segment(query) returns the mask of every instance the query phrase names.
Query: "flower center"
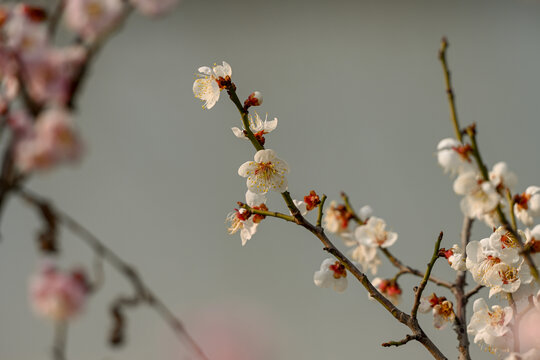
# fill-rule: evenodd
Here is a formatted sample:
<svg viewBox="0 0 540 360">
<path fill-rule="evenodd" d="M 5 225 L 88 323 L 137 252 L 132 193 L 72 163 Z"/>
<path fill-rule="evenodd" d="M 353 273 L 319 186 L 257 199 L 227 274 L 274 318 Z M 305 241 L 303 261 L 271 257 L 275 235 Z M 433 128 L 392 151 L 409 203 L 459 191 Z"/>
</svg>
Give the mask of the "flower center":
<svg viewBox="0 0 540 360">
<path fill-rule="evenodd" d="M 466 145 L 465 145 L 457 147 L 452 147 L 452 148 L 460 157 L 463 161 L 471 162 L 470 155 L 472 152 L 472 147 L 468 144 Z"/>
<path fill-rule="evenodd" d="M 333 277 L 336 279 L 343 278 L 341 277 L 345 278 L 347 275 L 345 266 L 338 261 L 335 262 L 335 263 L 329 266 L 329 269 L 334 272 Z"/>
<path fill-rule="evenodd" d="M 255 175 L 258 176 L 262 177 L 266 180 L 268 180 L 277 172 L 275 168 L 275 165 L 271 162 L 261 162 L 260 164 L 259 162 L 257 169 L 255 169 Z"/>
<path fill-rule="evenodd" d="M 490 325 L 493 327 L 503 326 L 504 325 L 505 315 L 504 311 L 501 309 L 497 309 L 493 312 L 488 312 L 488 314 L 490 318 Z"/>
<path fill-rule="evenodd" d="M 512 267 L 507 267 L 506 270 L 502 270 L 498 272 L 499 275 L 503 283 L 503 284 L 507 284 L 515 282 L 518 278 L 518 271 L 516 268 Z"/>
</svg>

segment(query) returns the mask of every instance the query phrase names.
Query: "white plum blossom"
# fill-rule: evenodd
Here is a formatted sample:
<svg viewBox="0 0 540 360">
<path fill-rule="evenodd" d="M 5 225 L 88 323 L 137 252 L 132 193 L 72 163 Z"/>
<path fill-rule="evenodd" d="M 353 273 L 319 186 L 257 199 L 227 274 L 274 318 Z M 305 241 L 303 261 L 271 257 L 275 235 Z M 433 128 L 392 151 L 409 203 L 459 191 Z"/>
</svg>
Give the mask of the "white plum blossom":
<svg viewBox="0 0 540 360">
<path fill-rule="evenodd" d="M 501 263 L 507 264 L 515 267 L 519 263 L 520 259 L 517 249 L 508 247 L 502 248 L 500 246 L 496 247 L 492 247 L 490 243 L 490 238 L 486 238 L 479 241 L 472 241 L 467 245 L 466 250 L 467 257 L 466 260 L 466 267 L 471 273 L 476 283 L 486 286 L 491 286 L 490 280 L 493 280 L 491 273 L 497 270 L 494 266 Z"/>
<path fill-rule="evenodd" d="M 528 228 L 525 229 L 524 236 L 526 240 L 525 247 L 530 249 L 530 253 L 534 258 L 535 264 L 539 264 L 540 256 L 537 255 L 540 254 L 540 225 L 536 225 L 532 230 Z"/>
<path fill-rule="evenodd" d="M 540 217 L 540 187 L 534 186 L 529 186 L 523 194 L 517 195 L 515 197 L 515 202 L 514 209 L 516 216 L 524 225 L 528 226 L 532 226 L 534 222 L 533 217 Z"/>
<path fill-rule="evenodd" d="M 177 5 L 179 0 L 129 0 L 132 5 L 142 14 L 148 16 L 158 16 L 163 14 L 171 10 Z"/>
<path fill-rule="evenodd" d="M 478 344 L 482 343 L 491 348 L 506 351 L 512 348 L 513 342 L 513 338 L 512 331 L 509 325 L 512 320 L 513 316 L 512 308 L 508 306 L 504 308 L 497 305 L 492 306 L 491 311 L 483 298 L 479 298 L 474 302 L 473 309 L 474 312 L 467 328 L 467 332 L 474 336 L 474 342 Z"/>
<path fill-rule="evenodd" d="M 489 178 L 496 188 L 507 189 L 513 189 L 517 184 L 517 175 L 509 170 L 506 162 L 497 162 L 493 167 L 489 174 Z"/>
<path fill-rule="evenodd" d="M 46 21 L 46 12 L 42 9 L 25 4 L 16 4 L 13 8 L 8 17 L 7 21 L 2 28 L 6 35 L 5 44 L 15 50 L 21 51 L 23 56 L 37 50 L 45 48 L 48 42 L 48 37 Z M 34 16 L 37 14 L 43 14 L 39 16 Z"/>
<path fill-rule="evenodd" d="M 203 66 L 198 69 L 199 73 L 197 75 L 199 78 L 194 81 L 193 90 L 195 97 L 200 99 L 205 102 L 202 108 L 211 109 L 219 99 L 221 90 L 225 88 L 231 81 L 232 70 L 229 64 L 223 61 L 223 65 L 215 65 L 211 68 L 207 66 Z"/>
<path fill-rule="evenodd" d="M 331 233 L 346 234 L 347 238 L 350 235 L 349 224 L 352 215 L 349 213 L 344 205 L 339 205 L 333 200 L 327 208 L 323 221 L 325 229 Z"/>
<path fill-rule="evenodd" d="M 461 247 L 456 244 L 454 244 L 451 249 L 445 251 L 445 256 L 449 264 L 454 270 L 459 271 L 467 271 L 465 256 L 465 251 Z"/>
<path fill-rule="evenodd" d="M 394 244 L 398 237 L 397 233 L 386 230 L 386 224 L 384 220 L 380 218 L 376 217 L 370 217 L 365 225 L 358 226 L 355 230 L 355 236 L 358 242 L 371 247 L 380 247 L 385 248 L 390 246 Z"/>
<path fill-rule="evenodd" d="M 437 297 L 435 293 L 427 297 L 422 297 L 420 300 L 420 304 L 418 310 L 423 313 L 432 312 L 433 318 L 433 323 L 435 328 L 440 329 L 444 329 L 448 323 L 453 322 L 455 318 L 455 314 L 453 310 L 453 304 L 444 297 Z"/>
<path fill-rule="evenodd" d="M 376 274 L 378 270 L 378 266 L 382 263 L 377 253 L 377 247 L 370 247 L 360 243 L 354 240 L 355 248 L 350 252 L 351 259 L 358 263 L 362 266 L 362 271 L 365 272 L 368 270 L 373 274 Z"/>
<path fill-rule="evenodd" d="M 233 234 L 240 230 L 241 243 L 244 247 L 249 239 L 255 234 L 260 221 L 262 219 L 260 216 L 251 214 L 247 209 L 241 208 L 240 210 L 236 209 L 228 215 L 226 220 L 231 223 L 228 229 L 229 234 Z M 245 195 L 247 205 L 253 208 L 265 208 L 266 197 L 262 194 L 252 192 L 248 190 Z"/>
<path fill-rule="evenodd" d="M 466 172 L 459 175 L 454 182 L 453 187 L 455 192 L 459 195 L 464 195 L 464 198 L 462 199 L 460 204 L 463 214 L 471 218 L 475 218 L 482 219 L 485 214 L 490 212 L 498 205 L 501 198 L 497 192 L 495 186 L 489 181 L 482 180 L 478 173 L 470 172 Z"/>
<path fill-rule="evenodd" d="M 464 145 L 455 139 L 451 138 L 445 138 L 438 143 L 437 150 L 437 156 L 439 165 L 443 168 L 444 172 L 453 175 L 474 170 L 475 168 L 470 157 L 470 153 L 471 149 L 469 145 Z"/>
<path fill-rule="evenodd" d="M 250 129 L 253 133 L 257 140 L 263 145 L 265 144 L 264 136 L 277 128 L 278 122 L 277 118 L 271 119 L 273 120 L 268 120 L 268 114 L 263 121 L 257 112 L 255 115 L 248 115 L 249 124 Z M 245 131 L 237 127 L 233 127 L 232 130 L 235 136 L 239 138 L 243 138 L 247 139 Z"/>
<path fill-rule="evenodd" d="M 66 23 L 69 28 L 77 33 L 87 41 L 93 42 L 112 29 L 122 14 L 124 7 L 122 0 L 66 0 L 64 15 Z"/>
<path fill-rule="evenodd" d="M 323 288 L 328 288 L 332 287 L 336 292 L 340 293 L 345 291 L 348 285 L 347 277 L 347 273 L 344 265 L 335 259 L 327 258 L 322 263 L 319 271 L 316 271 L 314 275 L 314 282 L 316 286 Z"/>
<path fill-rule="evenodd" d="M 517 266 L 512 266 L 502 262 L 495 264 L 487 274 L 486 281 L 490 288 L 489 297 L 500 292 L 510 293 L 514 293 L 519 289 L 522 284 L 529 284 L 533 280 L 528 265 L 523 263 L 523 261 Z"/>
<path fill-rule="evenodd" d="M 271 190 L 279 192 L 283 192 L 287 190 L 288 186 L 287 180 L 285 176 L 289 171 L 289 166 L 285 161 L 278 158 L 273 150 L 269 149 L 264 150 L 259 150 L 254 157 L 254 161 L 249 161 L 242 164 L 238 170 L 238 174 L 243 177 L 247 177 L 247 186 L 250 191 L 257 193 L 265 193 Z"/>
</svg>

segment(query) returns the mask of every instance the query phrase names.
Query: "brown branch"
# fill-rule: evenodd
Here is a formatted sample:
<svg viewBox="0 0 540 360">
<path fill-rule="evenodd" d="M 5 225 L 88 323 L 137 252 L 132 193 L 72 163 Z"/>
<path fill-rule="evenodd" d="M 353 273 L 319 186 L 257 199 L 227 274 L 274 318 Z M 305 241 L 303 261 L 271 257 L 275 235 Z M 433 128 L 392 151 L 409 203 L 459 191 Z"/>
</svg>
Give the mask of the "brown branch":
<svg viewBox="0 0 540 360">
<path fill-rule="evenodd" d="M 485 286 L 481 285 L 477 285 L 477 286 L 465 294 L 465 297 L 468 301 L 469 299 L 469 298 L 473 296 L 479 292 Z"/>
<path fill-rule="evenodd" d="M 453 289 L 452 290 L 456 300 L 456 305 L 454 325 L 454 330 L 457 334 L 459 355 L 459 360 L 470 360 L 469 346 L 470 344 L 467 332 L 466 325 L 467 321 L 466 316 L 466 306 L 470 296 L 464 293 L 466 282 L 466 271 L 458 271 Z M 464 217 L 461 235 L 461 246 L 464 252 L 470 240 L 471 230 L 474 219 Z M 479 291 L 482 286 L 481 286 L 475 291 Z M 463 256 L 467 256 L 465 252 Z"/>
<path fill-rule="evenodd" d="M 172 329 L 180 340 L 200 359 L 208 360 L 198 345 L 189 334 L 182 323 L 170 310 L 150 289 L 146 284 L 133 266 L 125 261 L 87 229 L 65 212 L 51 205 L 49 201 L 27 189 L 18 188 L 16 193 L 30 204 L 39 207 L 47 204 L 56 217 L 59 222 L 69 229 L 88 245 L 96 254 L 117 270 L 120 274 L 124 275 L 134 288 L 135 295 L 139 301 L 144 303 L 156 311 L 162 318 Z"/>
<path fill-rule="evenodd" d="M 455 102 L 455 97 L 451 82 L 451 77 L 449 69 L 447 65 L 446 54 L 447 49 L 449 45 L 446 37 L 443 37 L 441 41 L 441 46 L 439 52 L 439 59 L 441 63 L 443 70 L 445 80 L 446 90 L 450 111 L 450 115 L 452 123 L 453 124 L 456 137 L 459 142 L 462 143 L 462 133 L 459 124 Z"/>
<path fill-rule="evenodd" d="M 327 198 L 327 197 L 324 193 L 323 195 L 318 206 L 318 215 L 317 219 L 316 224 L 317 227 L 321 227 L 322 220 L 323 216 L 323 212 L 324 204 Z"/>
<path fill-rule="evenodd" d="M 417 340 L 419 336 L 415 335 L 411 335 L 407 334 L 405 338 L 399 341 L 391 341 L 381 344 L 381 346 L 386 347 L 396 346 L 397 347 L 405 344 L 412 340 Z"/>
</svg>

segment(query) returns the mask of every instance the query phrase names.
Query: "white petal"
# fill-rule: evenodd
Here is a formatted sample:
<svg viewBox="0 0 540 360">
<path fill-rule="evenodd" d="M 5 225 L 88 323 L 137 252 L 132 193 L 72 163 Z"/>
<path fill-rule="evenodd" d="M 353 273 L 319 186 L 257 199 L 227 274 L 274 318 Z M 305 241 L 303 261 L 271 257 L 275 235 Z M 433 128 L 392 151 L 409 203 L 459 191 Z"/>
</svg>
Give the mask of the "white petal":
<svg viewBox="0 0 540 360">
<path fill-rule="evenodd" d="M 257 164 L 255 162 L 251 161 L 247 161 L 239 167 L 238 172 L 239 176 L 246 177 L 253 175 L 256 168 L 257 168 Z"/>
<path fill-rule="evenodd" d="M 239 138 L 244 138 L 246 137 L 243 130 L 242 130 L 237 127 L 236 127 L 231 128 L 231 129 L 235 136 Z"/>
</svg>

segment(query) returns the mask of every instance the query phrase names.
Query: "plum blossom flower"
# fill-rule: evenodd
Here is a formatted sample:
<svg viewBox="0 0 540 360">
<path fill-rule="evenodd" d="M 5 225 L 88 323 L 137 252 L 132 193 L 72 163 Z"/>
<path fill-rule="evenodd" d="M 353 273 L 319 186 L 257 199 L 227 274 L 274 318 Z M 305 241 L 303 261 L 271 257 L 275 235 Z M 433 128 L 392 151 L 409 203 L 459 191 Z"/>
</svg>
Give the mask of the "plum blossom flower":
<svg viewBox="0 0 540 360">
<path fill-rule="evenodd" d="M 514 266 L 504 263 L 496 263 L 487 274 L 486 282 L 490 288 L 489 297 L 500 292 L 510 293 L 514 293 L 519 289 L 522 284 L 527 284 L 531 283 L 533 279 L 530 273 L 529 266 L 522 261 L 518 266 Z"/>
<path fill-rule="evenodd" d="M 223 65 L 216 65 L 212 68 L 205 66 L 199 68 L 198 80 L 197 78 L 193 85 L 193 90 L 195 97 L 200 99 L 205 102 L 202 108 L 211 109 L 219 99 L 221 90 L 224 89 L 231 84 L 231 80 L 232 70 L 229 64 L 223 61 Z"/>
<path fill-rule="evenodd" d="M 229 234 L 233 234 L 239 231 L 243 247 L 248 242 L 255 233 L 260 222 L 263 218 L 261 215 L 253 214 L 245 208 L 235 209 L 234 212 L 229 213 L 226 220 L 231 223 L 228 229 Z M 248 190 L 245 196 L 247 205 L 255 209 L 262 209 L 267 210 L 265 203 L 266 201 L 264 194 L 254 193 Z"/>
<path fill-rule="evenodd" d="M 25 135 L 18 139 L 15 148 L 15 162 L 18 168 L 23 172 L 28 172 L 38 170 L 46 170 L 51 168 L 58 164 L 65 162 L 72 162 L 78 160 L 82 152 L 82 144 L 77 133 L 69 112 L 62 108 L 50 108 L 40 114 L 32 128 L 26 131 Z"/>
<path fill-rule="evenodd" d="M 324 219 L 324 228 L 328 231 L 332 233 L 340 233 L 338 234 L 348 233 L 349 231 L 348 227 L 350 219 L 352 219 L 352 213 L 348 212 L 345 206 L 341 204 L 339 205 L 334 201 L 332 201 L 326 211 Z"/>
<path fill-rule="evenodd" d="M 540 254 L 540 225 L 536 225 L 532 230 L 528 228 L 524 232 L 526 240 L 525 247 L 529 249 L 530 249 L 530 254 L 534 256 L 535 258 L 535 263 L 537 263 L 537 259 L 540 260 L 538 254 Z"/>
<path fill-rule="evenodd" d="M 478 284 L 486 286 L 492 286 L 491 281 L 493 281 L 493 277 L 491 273 L 495 271 L 502 270 L 494 266 L 501 263 L 515 267 L 520 261 L 520 257 L 517 249 L 509 247 L 502 248 L 499 246 L 493 247 L 490 242 L 490 238 L 485 238 L 480 241 L 472 241 L 467 245 L 466 250 L 467 257 L 466 260 L 466 267 L 471 273 L 474 279 Z"/>
<path fill-rule="evenodd" d="M 29 94 L 33 100 L 39 103 L 44 103 L 49 102 L 59 104 L 66 104 L 70 98 L 71 94 L 73 78 L 78 74 L 80 68 L 87 57 L 87 51 L 81 46 L 70 46 L 63 48 L 45 48 L 39 51 L 35 51 L 24 57 L 24 78 Z"/>
<path fill-rule="evenodd" d="M 386 224 L 384 220 L 377 217 L 370 217 L 365 225 L 358 226 L 355 230 L 355 236 L 358 242 L 371 247 L 380 247 L 385 248 L 390 246 L 394 244 L 398 237 L 397 233 L 386 230 Z"/>
<path fill-rule="evenodd" d="M 391 279 L 382 279 L 378 277 L 372 280 L 373 286 L 377 288 L 381 294 L 385 296 L 389 300 L 396 306 L 400 303 L 402 291 L 397 282 Z"/>
<path fill-rule="evenodd" d="M 124 7 L 122 0 L 67 0 L 64 13 L 66 23 L 69 28 L 77 33 L 87 41 L 93 42 L 110 30 L 111 30 L 122 14 Z"/>
<path fill-rule="evenodd" d="M 512 331 L 509 325 L 513 317 L 513 312 L 512 308 L 508 306 L 503 308 L 497 305 L 492 306 L 491 311 L 483 298 L 479 298 L 474 302 L 473 309 L 474 312 L 467 328 L 467 333 L 474 335 L 474 342 L 478 344 L 482 343 L 491 348 L 498 349 L 505 351 L 512 348 L 513 340 Z"/>
<path fill-rule="evenodd" d="M 238 174 L 243 177 L 247 177 L 247 186 L 250 191 L 257 193 L 265 193 L 271 190 L 279 192 L 283 192 L 287 190 L 288 186 L 287 180 L 285 176 L 289 171 L 289 165 L 283 160 L 277 158 L 276 153 L 270 149 L 260 150 L 254 155 L 254 161 L 249 161 L 242 164 L 238 170 Z"/>
<path fill-rule="evenodd" d="M 303 202 L 295 199 L 293 199 L 293 202 L 300 212 L 302 216 L 306 215 L 308 212 L 314 209 L 320 204 L 320 200 L 319 197 L 314 190 L 311 190 L 309 194 L 310 195 L 304 196 Z"/>
<path fill-rule="evenodd" d="M 471 218 L 476 218 L 481 219 L 487 213 L 491 211 L 499 204 L 500 196 L 497 192 L 495 187 L 491 182 L 482 180 L 477 173 L 471 172 L 466 172 L 459 175 L 454 182 L 453 187 L 455 192 L 459 195 L 463 195 L 465 196 L 460 203 L 463 214 Z"/>
<path fill-rule="evenodd" d="M 3 25 L 3 30 L 6 36 L 5 43 L 8 47 L 14 50 L 19 51 L 24 55 L 43 48 L 48 44 L 48 37 L 46 23 L 46 13 L 43 9 L 25 4 L 16 4 L 9 14 L 7 22 Z"/>
<path fill-rule="evenodd" d="M 463 249 L 456 244 L 454 244 L 451 249 L 445 250 L 444 254 L 449 264 L 454 270 L 459 271 L 465 271 L 467 270 L 465 258 L 465 253 Z"/>
<path fill-rule="evenodd" d="M 443 168 L 444 172 L 453 175 L 475 170 L 475 168 L 470 157 L 472 149 L 469 145 L 464 145 L 455 139 L 451 138 L 445 138 L 438 143 L 437 150 L 437 156 L 439 165 Z"/>
<path fill-rule="evenodd" d="M 489 177 L 491 181 L 497 189 L 513 189 L 517 184 L 517 175 L 509 170 L 506 162 L 497 162 L 493 167 L 489 174 Z"/>
<path fill-rule="evenodd" d="M 420 301 L 420 305 L 418 310 L 423 313 L 432 312 L 434 318 L 433 323 L 435 328 L 440 329 L 444 329 L 449 322 L 454 322 L 455 316 L 453 309 L 453 304 L 444 297 L 437 297 L 435 293 L 434 293 L 428 297 L 422 297 Z"/>
<path fill-rule="evenodd" d="M 373 274 L 376 274 L 378 270 L 378 266 L 382 263 L 377 253 L 377 247 L 370 247 L 360 243 L 354 241 L 355 248 L 350 252 L 351 259 L 358 263 L 362 266 L 362 271 L 365 272 L 368 270 Z"/>
<path fill-rule="evenodd" d="M 142 14 L 148 16 L 158 16 L 166 13 L 174 8 L 178 4 L 178 0 L 130 0 L 131 4 Z"/>
<path fill-rule="evenodd" d="M 254 91 L 254 92 L 250 94 L 244 103 L 244 109 L 247 109 L 252 106 L 258 106 L 262 105 L 263 100 L 262 93 L 258 91 Z"/>
<path fill-rule="evenodd" d="M 364 222 L 367 222 L 368 218 L 370 218 L 371 217 L 373 213 L 373 209 L 369 205 L 365 205 L 358 211 L 358 215 L 360 219 Z"/>
<path fill-rule="evenodd" d="M 514 197 L 514 209 L 516 216 L 524 225 L 528 226 L 532 226 L 534 222 L 533 217 L 540 217 L 540 187 L 534 186 L 529 186 L 523 194 L 519 194 Z"/>
<path fill-rule="evenodd" d="M 30 296 L 33 307 L 37 314 L 55 321 L 65 321 L 70 319 L 81 312 L 85 303 L 88 291 L 88 286 L 84 274 L 80 271 L 73 271 L 69 273 L 59 271 L 53 266 L 49 264 L 44 266 L 39 273 L 32 278 L 30 284 Z"/>
<path fill-rule="evenodd" d="M 264 134 L 265 135 L 276 129 L 278 122 L 278 118 L 268 121 L 268 115 L 266 115 L 264 122 L 260 117 L 258 113 L 255 113 L 254 117 L 250 114 L 248 118 L 250 126 L 249 125 L 250 129 L 259 143 L 264 146 L 265 142 Z M 237 127 L 233 127 L 232 130 L 235 136 L 239 138 L 243 138 L 247 139 L 246 135 L 246 131 L 241 129 Z"/>
<path fill-rule="evenodd" d="M 314 282 L 316 286 L 323 288 L 328 288 L 332 287 L 336 292 L 341 293 L 345 291 L 348 285 L 347 278 L 347 273 L 344 265 L 340 263 L 340 262 L 330 258 L 326 258 L 322 263 L 319 271 L 316 271 L 314 275 Z"/>
</svg>

